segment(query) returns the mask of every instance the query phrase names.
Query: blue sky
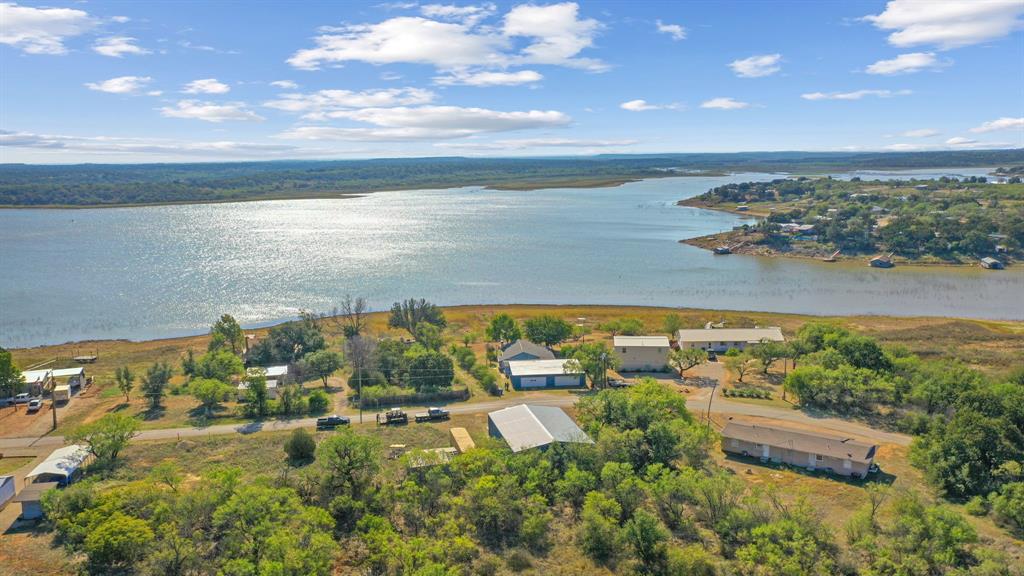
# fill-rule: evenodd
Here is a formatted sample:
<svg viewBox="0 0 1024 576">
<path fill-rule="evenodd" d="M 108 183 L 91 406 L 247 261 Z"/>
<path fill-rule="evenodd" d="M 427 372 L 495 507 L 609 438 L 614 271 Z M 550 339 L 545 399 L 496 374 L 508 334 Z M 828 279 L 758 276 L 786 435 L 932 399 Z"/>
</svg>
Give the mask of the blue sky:
<svg viewBox="0 0 1024 576">
<path fill-rule="evenodd" d="M 0 162 L 140 162 L 463 155 L 507 156 L 618 153 L 783 150 L 929 150 L 1024 146 L 1024 3 L 1019 0 L 899 0 L 871 2 L 623 2 L 450 4 L 429 2 L 49 2 L 0 3 Z"/>
</svg>

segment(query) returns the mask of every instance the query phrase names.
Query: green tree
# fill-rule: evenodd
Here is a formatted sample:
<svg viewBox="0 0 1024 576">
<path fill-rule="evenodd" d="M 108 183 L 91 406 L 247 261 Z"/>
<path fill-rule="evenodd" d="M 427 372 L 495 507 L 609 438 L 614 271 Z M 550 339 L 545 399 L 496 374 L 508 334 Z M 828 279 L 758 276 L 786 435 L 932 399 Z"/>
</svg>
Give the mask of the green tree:
<svg viewBox="0 0 1024 576">
<path fill-rule="evenodd" d="M 724 362 L 727 368 L 736 374 L 739 382 L 743 382 L 743 377 L 753 368 L 753 360 L 747 353 L 742 353 L 735 356 L 726 356 Z"/>
<path fill-rule="evenodd" d="M 325 390 L 328 386 L 328 379 L 333 373 L 342 368 L 344 364 L 344 360 L 341 354 L 330 350 L 321 350 L 308 354 L 303 358 L 303 362 L 306 368 L 313 374 L 322 380 Z"/>
<path fill-rule="evenodd" d="M 231 387 L 220 380 L 208 378 L 196 378 L 189 385 L 189 391 L 193 397 L 200 401 L 207 415 L 211 414 L 213 409 L 232 391 Z"/>
<path fill-rule="evenodd" d="M 444 346 L 444 338 L 441 328 L 432 324 L 425 322 L 421 322 L 415 328 L 415 341 L 430 350 L 438 351 Z"/>
<path fill-rule="evenodd" d="M 14 363 L 10 352 L 0 346 L 0 397 L 9 397 L 21 392 L 25 384 L 23 375 Z"/>
<path fill-rule="evenodd" d="M 583 506 L 586 495 L 596 487 L 596 479 L 594 475 L 586 470 L 578 468 L 574 462 L 569 467 L 562 478 L 556 481 L 555 490 L 560 498 L 571 505 L 576 512 Z"/>
<path fill-rule="evenodd" d="M 125 397 L 125 401 L 126 403 L 130 401 L 130 393 L 133 389 L 135 376 L 127 366 L 123 366 L 115 369 L 115 380 L 118 388 Z"/>
<path fill-rule="evenodd" d="M 223 349 L 228 349 L 233 354 L 238 355 L 243 352 L 245 344 L 245 338 L 244 333 L 238 322 L 230 314 L 224 314 L 220 318 L 211 328 L 211 338 L 208 347 L 208 351 L 215 351 Z"/>
<path fill-rule="evenodd" d="M 491 318 L 486 329 L 486 335 L 489 340 L 498 342 L 503 344 L 513 342 L 521 338 L 522 334 L 521 328 L 515 319 L 507 313 L 500 313 Z"/>
<path fill-rule="evenodd" d="M 149 404 L 150 410 L 155 410 L 161 407 L 163 397 L 166 393 L 166 389 L 173 374 L 173 369 L 167 364 L 163 362 L 157 362 L 150 366 L 141 380 L 141 389 Z"/>
<path fill-rule="evenodd" d="M 99 573 L 106 573 L 111 567 L 128 567 L 144 556 L 148 547 L 155 537 L 147 522 L 116 511 L 90 530 L 84 541 L 84 549 L 91 567 Z"/>
<path fill-rule="evenodd" d="M 443 328 L 447 326 L 447 322 L 440 308 L 424 299 L 409 299 L 404 301 L 394 303 L 391 309 L 388 325 L 393 328 L 405 329 L 409 334 L 414 336 L 417 325 L 424 322 Z"/>
<path fill-rule="evenodd" d="M 312 315 L 305 314 L 300 320 L 287 323 L 271 328 L 266 337 L 251 348 L 249 355 L 249 359 L 253 364 L 266 366 L 276 363 L 295 363 L 307 354 L 326 348 L 326 341 L 322 333 L 320 324 Z"/>
<path fill-rule="evenodd" d="M 708 357 L 706 350 L 696 348 L 681 348 L 670 351 L 668 358 L 669 364 L 677 370 L 681 378 L 685 378 L 684 373 L 688 370 L 707 361 Z"/>
<path fill-rule="evenodd" d="M 379 442 L 376 438 L 356 434 L 348 428 L 344 428 L 322 440 L 316 450 L 316 458 L 323 473 L 321 488 L 328 497 L 327 501 L 336 494 L 343 494 L 358 498 L 366 491 L 379 469 L 381 459 Z"/>
<path fill-rule="evenodd" d="M 428 391 L 450 387 L 454 377 L 454 368 L 452 359 L 438 351 L 428 350 L 412 359 L 408 366 L 408 377 L 411 385 L 418 391 Z"/>
<path fill-rule="evenodd" d="M 643 574 L 659 574 L 664 573 L 667 566 L 668 554 L 668 548 L 667 543 L 669 534 L 658 518 L 645 510 L 639 509 L 624 527 L 624 536 L 640 563 L 639 572 Z"/>
<path fill-rule="evenodd" d="M 623 538 L 617 521 L 621 514 L 621 508 L 617 502 L 599 491 L 592 491 L 586 495 L 581 516 L 581 522 L 579 534 L 579 544 L 584 553 L 597 563 L 606 564 L 612 561 L 618 555 Z"/>
<path fill-rule="evenodd" d="M 312 435 L 303 428 L 295 428 L 284 445 L 284 450 L 288 457 L 290 462 L 295 463 L 303 463 L 311 461 L 315 457 L 316 443 Z"/>
<path fill-rule="evenodd" d="M 78 426 L 65 435 L 65 439 L 70 443 L 81 443 L 86 445 L 88 450 L 100 464 L 105 465 L 111 464 L 137 433 L 139 428 L 139 423 L 136 419 L 124 414 L 110 413 L 92 422 Z"/>
<path fill-rule="evenodd" d="M 326 412 L 330 405 L 330 399 L 324 391 L 316 390 L 309 395 L 308 402 L 308 407 L 311 414 L 320 414 Z"/>
<path fill-rule="evenodd" d="M 1003 485 L 998 493 L 991 498 L 992 511 L 997 521 L 1008 526 L 1019 535 L 1024 534 L 1024 482 L 1011 482 Z"/>
<path fill-rule="evenodd" d="M 259 417 L 265 417 L 269 412 L 269 394 L 265 374 L 262 370 L 257 370 L 246 376 L 247 388 L 246 393 L 248 405 L 247 410 L 252 416 Z"/>
<path fill-rule="evenodd" d="M 607 370 L 617 369 L 621 364 L 621 359 L 610 350 L 605 342 L 582 343 L 575 347 L 566 365 L 566 370 L 580 370 L 585 373 L 595 388 L 603 387 L 606 383 Z"/>
<path fill-rule="evenodd" d="M 550 347 L 559 344 L 569 338 L 572 334 L 572 325 L 565 321 L 554 316 L 545 314 L 528 319 L 524 323 L 526 337 L 531 341 L 537 343 Z"/>
<path fill-rule="evenodd" d="M 750 348 L 749 354 L 760 362 L 763 374 L 767 374 L 772 364 L 786 355 L 786 346 L 778 342 L 765 341 Z"/>
<path fill-rule="evenodd" d="M 231 381 L 233 377 L 244 373 L 244 365 L 239 357 L 226 349 L 209 351 L 199 358 L 197 362 L 194 375 L 201 378 L 218 380 L 226 383 Z"/>
<path fill-rule="evenodd" d="M 190 378 L 194 376 L 196 372 L 196 359 L 193 351 L 190 347 L 181 362 L 182 374 Z"/>
<path fill-rule="evenodd" d="M 677 313 L 672 312 L 666 315 L 663 321 L 662 330 L 668 335 L 670 339 L 675 338 L 679 330 L 683 328 L 684 324 L 682 317 Z"/>
<path fill-rule="evenodd" d="M 788 517 L 754 527 L 750 534 L 750 542 L 739 548 L 736 552 L 741 574 L 753 576 L 793 576 L 814 575 L 829 576 L 835 573 L 833 551 L 829 542 L 821 540 L 812 523 L 800 522 Z"/>
</svg>

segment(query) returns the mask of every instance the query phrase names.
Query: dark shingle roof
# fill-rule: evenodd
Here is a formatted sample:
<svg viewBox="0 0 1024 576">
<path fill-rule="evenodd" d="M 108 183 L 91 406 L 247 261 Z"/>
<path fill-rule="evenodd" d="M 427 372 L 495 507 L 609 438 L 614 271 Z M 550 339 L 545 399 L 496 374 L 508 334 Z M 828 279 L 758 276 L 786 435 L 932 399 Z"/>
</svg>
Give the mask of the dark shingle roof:
<svg viewBox="0 0 1024 576">
<path fill-rule="evenodd" d="M 554 353 L 549 349 L 545 347 L 524 339 L 519 339 L 505 348 L 499 359 L 501 361 L 506 361 L 522 353 L 526 353 L 532 355 L 538 359 L 555 359 Z"/>
</svg>

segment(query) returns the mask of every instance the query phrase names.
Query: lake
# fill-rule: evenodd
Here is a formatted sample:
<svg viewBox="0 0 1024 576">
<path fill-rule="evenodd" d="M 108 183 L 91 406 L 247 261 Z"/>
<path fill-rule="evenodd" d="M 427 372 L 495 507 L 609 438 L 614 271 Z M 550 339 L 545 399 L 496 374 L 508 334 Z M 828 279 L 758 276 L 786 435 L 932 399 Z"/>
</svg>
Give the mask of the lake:
<svg viewBox="0 0 1024 576">
<path fill-rule="evenodd" d="M 0 346 L 16 347 L 97 338 L 147 339 L 204 332 L 221 313 L 229 312 L 249 327 L 294 317 L 300 309 L 329 311 L 345 293 L 366 296 L 376 310 L 406 297 L 424 297 L 440 304 L 507 303 L 631 304 L 823 314 L 934 315 L 1024 320 L 1024 272 L 898 267 L 879 271 L 860 264 L 836 264 L 734 255 L 716 256 L 677 240 L 727 230 L 744 220 L 731 214 L 675 206 L 676 201 L 728 182 L 772 179 L 767 174 L 737 174 L 724 177 L 686 177 L 649 180 L 613 188 L 495 191 L 476 188 L 383 192 L 357 198 L 70 210 L 0 210 Z M 985 169 L 869 174 L 873 177 L 985 174 Z"/>
</svg>

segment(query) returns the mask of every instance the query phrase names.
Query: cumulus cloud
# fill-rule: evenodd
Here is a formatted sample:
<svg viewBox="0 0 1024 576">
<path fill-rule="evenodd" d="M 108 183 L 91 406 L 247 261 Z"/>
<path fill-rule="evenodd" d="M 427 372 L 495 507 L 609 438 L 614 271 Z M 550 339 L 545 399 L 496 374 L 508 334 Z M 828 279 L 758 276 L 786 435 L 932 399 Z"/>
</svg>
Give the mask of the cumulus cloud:
<svg viewBox="0 0 1024 576">
<path fill-rule="evenodd" d="M 442 142 L 433 144 L 437 148 L 488 151 L 506 151 L 539 148 L 608 148 L 630 146 L 639 142 L 633 139 L 607 140 L 563 138 L 525 138 L 523 139 L 504 139 L 487 142 Z"/>
<path fill-rule="evenodd" d="M 519 5 L 506 12 L 500 26 L 478 24 L 479 19 L 454 18 L 454 7 L 433 7 L 428 11 L 437 18 L 407 16 L 391 18 L 378 23 L 349 25 L 321 29 L 321 34 L 314 39 L 315 47 L 296 51 L 287 62 L 297 68 L 311 70 L 326 65 L 339 65 L 353 60 L 374 64 L 408 63 L 431 65 L 442 71 L 471 68 L 503 68 L 513 65 L 545 64 L 599 71 L 607 70 L 607 65 L 597 60 L 577 56 L 591 45 L 602 25 L 596 20 L 579 18 L 578 4 L 568 2 L 544 6 Z M 526 45 L 517 50 L 515 39 L 526 39 Z M 440 11 L 446 11 L 446 17 L 440 18 Z"/>
<path fill-rule="evenodd" d="M 97 22 L 84 11 L 66 8 L 37 8 L 4 2 L 0 6 L 0 44 L 6 44 L 30 54 L 40 54 L 59 55 L 68 52 L 63 42 L 68 38 L 80 35 L 96 26 Z"/>
<path fill-rule="evenodd" d="M 124 16 L 114 16 L 110 18 L 110 20 L 117 23 L 126 23 L 130 21 L 130 17 Z"/>
<path fill-rule="evenodd" d="M 774 54 L 756 55 L 743 59 L 739 59 L 730 63 L 729 67 L 734 71 L 737 76 L 749 78 L 769 76 L 776 73 L 781 70 L 781 54 Z"/>
<path fill-rule="evenodd" d="M 1024 4 L 1018 0 L 890 0 L 881 14 L 863 17 L 881 30 L 894 30 L 888 37 L 889 43 L 895 46 L 933 45 L 945 50 L 976 44 L 1005 36 L 1021 26 L 1019 17 L 1024 11 Z"/>
<path fill-rule="evenodd" d="M 361 91 L 337 90 L 322 90 L 309 94 L 295 93 L 285 94 L 276 99 L 265 102 L 263 106 L 287 112 L 301 113 L 305 119 L 320 120 L 333 117 L 336 112 L 359 108 L 376 108 L 396 106 L 408 106 L 428 104 L 434 100 L 435 94 L 429 90 L 417 88 L 393 88 Z"/>
<path fill-rule="evenodd" d="M 865 97 L 870 96 L 885 98 L 912 94 L 912 90 L 896 90 L 896 91 L 884 89 L 864 89 L 860 90 L 847 92 L 832 92 L 828 93 L 818 92 L 801 94 L 801 98 L 814 101 L 821 100 L 859 100 Z"/>
<path fill-rule="evenodd" d="M 91 82 L 83 84 L 88 88 L 92 90 L 115 94 L 136 94 L 152 81 L 152 77 L 128 76 L 122 76 L 98 82 Z"/>
<path fill-rule="evenodd" d="M 469 25 L 473 25 L 495 13 L 498 8 L 492 3 L 485 3 L 487 4 L 459 6 L 454 5 L 432 4 L 424 5 L 420 7 L 421 14 L 429 18 L 459 21 Z"/>
<path fill-rule="evenodd" d="M 976 140 L 957 136 L 959 137 L 953 137 L 945 141 L 946 145 L 954 146 L 958 146 L 973 145 L 979 142 Z"/>
<path fill-rule="evenodd" d="M 270 85 L 276 87 L 284 89 L 289 89 L 293 90 L 298 88 L 299 86 L 296 82 L 289 80 L 279 80 L 270 82 Z"/>
<path fill-rule="evenodd" d="M 683 26 L 676 24 L 665 24 L 660 19 L 656 21 L 656 28 L 658 32 L 670 35 L 674 41 L 678 41 L 686 38 L 686 31 Z"/>
<path fill-rule="evenodd" d="M 898 55 L 895 59 L 881 60 L 868 66 L 865 70 L 868 74 L 887 75 L 894 75 L 918 72 L 924 70 L 938 68 L 943 65 L 932 52 L 917 52 Z"/>
<path fill-rule="evenodd" d="M 509 86 L 527 84 L 537 82 L 544 78 L 541 74 L 532 70 L 522 70 L 514 72 L 490 71 L 483 71 L 471 72 L 464 70 L 455 70 L 443 75 L 434 77 L 434 83 L 440 85 L 462 85 L 483 87 L 498 86 Z"/>
<path fill-rule="evenodd" d="M 183 87 L 182 92 L 190 94 L 223 94 L 230 91 L 230 87 L 214 78 L 202 79 L 191 81 Z"/>
<path fill-rule="evenodd" d="M 135 44 L 136 40 L 135 38 L 123 36 L 117 36 L 99 39 L 95 42 L 92 49 L 101 55 L 120 58 L 127 54 L 136 55 L 141 55 L 150 54 L 150 51 Z"/>
<path fill-rule="evenodd" d="M 192 100 L 180 100 L 173 106 L 167 106 L 159 109 L 162 116 L 173 118 L 194 119 L 217 123 L 228 121 L 262 121 L 264 118 L 246 108 L 244 103 L 239 102 L 222 104 Z"/>
<path fill-rule="evenodd" d="M 746 102 L 738 101 L 730 97 L 718 97 L 703 102 L 700 108 L 728 110 L 741 109 L 750 107 L 750 104 Z"/>
<path fill-rule="evenodd" d="M 290 157 L 309 155 L 309 151 L 292 145 L 253 143 L 229 141 L 217 141 L 195 142 L 147 138 L 128 138 L 120 137 L 52 135 L 0 130 L 0 145 L 8 147 L 30 148 L 82 153 L 140 155 L 153 155 L 199 157 L 208 157 L 212 156 L 233 158 Z M 317 151 L 317 155 L 322 155 L 322 151 Z"/>
<path fill-rule="evenodd" d="M 1024 117 L 1002 117 L 996 120 L 989 121 L 971 129 L 970 131 L 976 133 L 982 133 L 1003 130 L 1024 130 Z"/>
<path fill-rule="evenodd" d="M 681 105 L 677 103 L 663 104 L 653 104 L 641 99 L 637 99 L 625 102 L 620 104 L 620 108 L 626 110 L 635 112 L 670 109 L 677 109 L 681 108 Z"/>
<path fill-rule="evenodd" d="M 937 130 L 933 129 L 917 129 L 913 130 L 910 130 L 900 133 L 900 136 L 912 138 L 924 138 L 936 136 L 941 133 Z"/>
<path fill-rule="evenodd" d="M 306 126 L 294 128 L 278 135 L 284 139 L 389 141 L 451 139 L 483 134 L 538 128 L 562 127 L 572 120 L 561 112 L 536 110 L 507 112 L 487 109 L 450 106 L 421 106 L 416 107 L 366 108 L 334 112 L 332 116 L 372 125 L 372 128 L 348 128 L 317 126 Z"/>
</svg>

